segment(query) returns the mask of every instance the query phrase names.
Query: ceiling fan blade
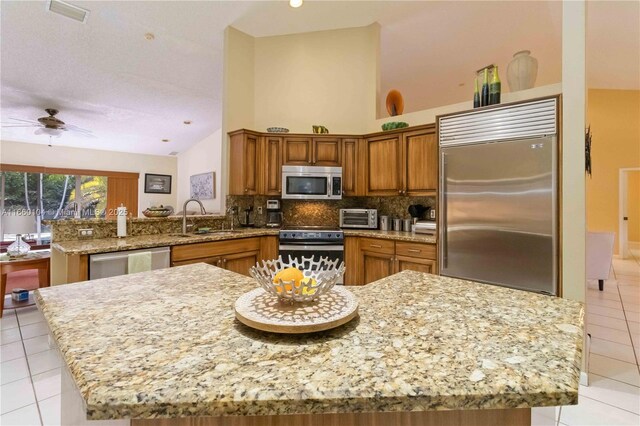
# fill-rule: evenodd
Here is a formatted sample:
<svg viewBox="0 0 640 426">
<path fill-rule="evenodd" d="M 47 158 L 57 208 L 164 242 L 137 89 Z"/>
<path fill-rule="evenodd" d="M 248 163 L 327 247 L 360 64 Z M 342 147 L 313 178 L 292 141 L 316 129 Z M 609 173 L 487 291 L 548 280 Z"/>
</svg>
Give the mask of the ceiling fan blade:
<svg viewBox="0 0 640 426">
<path fill-rule="evenodd" d="M 15 121 L 28 123 L 35 124 L 40 124 L 37 121 L 33 120 L 28 120 L 11 117 L 9 117 L 9 120 L 13 120 Z"/>
<path fill-rule="evenodd" d="M 1 127 L 4 128 L 25 127 L 39 127 L 41 126 L 30 124 L 2 124 Z"/>
<path fill-rule="evenodd" d="M 65 127 L 66 129 L 71 131 L 78 132 L 92 133 L 92 131 L 85 129 L 79 127 L 74 125 L 65 125 Z"/>
</svg>

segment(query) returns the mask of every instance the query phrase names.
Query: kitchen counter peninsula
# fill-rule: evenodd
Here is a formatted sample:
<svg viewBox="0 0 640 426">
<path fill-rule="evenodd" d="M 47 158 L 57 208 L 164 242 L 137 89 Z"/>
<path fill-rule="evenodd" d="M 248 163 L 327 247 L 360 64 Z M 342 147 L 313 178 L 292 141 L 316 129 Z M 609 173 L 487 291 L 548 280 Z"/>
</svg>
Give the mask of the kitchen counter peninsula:
<svg viewBox="0 0 640 426">
<path fill-rule="evenodd" d="M 36 291 L 37 300 L 63 358 L 62 424 L 93 424 L 93 420 L 118 419 L 121 425 L 345 425 L 402 424 L 530 425 L 530 407 L 577 404 L 582 349 L 584 308 L 579 302 L 410 271 L 403 272 L 362 287 L 349 287 L 360 301 L 359 318 L 339 328 L 316 334 L 295 336 L 271 334 L 252 330 L 235 320 L 233 304 L 240 295 L 256 287 L 253 279 L 205 264 L 192 265 L 48 288 Z"/>
</svg>

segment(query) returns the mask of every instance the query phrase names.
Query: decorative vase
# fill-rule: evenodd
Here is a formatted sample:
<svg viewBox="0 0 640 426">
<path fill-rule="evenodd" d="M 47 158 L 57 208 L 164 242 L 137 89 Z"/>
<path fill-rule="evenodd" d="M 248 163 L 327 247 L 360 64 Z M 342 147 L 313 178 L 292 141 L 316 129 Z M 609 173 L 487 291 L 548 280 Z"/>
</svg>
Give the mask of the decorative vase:
<svg viewBox="0 0 640 426">
<path fill-rule="evenodd" d="M 30 246 L 23 240 L 21 234 L 17 234 L 14 242 L 7 247 L 7 254 L 11 257 L 22 257 L 27 255 L 30 250 Z"/>
<path fill-rule="evenodd" d="M 511 92 L 533 88 L 537 76 L 538 62 L 536 58 L 530 56 L 531 51 L 526 50 L 517 52 L 513 55 L 514 57 L 507 67 L 507 79 Z"/>
</svg>

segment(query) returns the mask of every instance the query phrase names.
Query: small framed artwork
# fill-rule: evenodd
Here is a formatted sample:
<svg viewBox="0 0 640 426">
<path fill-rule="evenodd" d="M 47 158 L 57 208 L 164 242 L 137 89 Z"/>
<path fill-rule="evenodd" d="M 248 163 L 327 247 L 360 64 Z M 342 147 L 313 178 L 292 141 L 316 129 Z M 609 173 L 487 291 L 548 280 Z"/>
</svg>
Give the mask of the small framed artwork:
<svg viewBox="0 0 640 426">
<path fill-rule="evenodd" d="M 207 172 L 209 173 L 204 173 L 190 176 L 190 194 L 191 198 L 200 199 L 198 200 L 215 199 L 215 172 Z"/>
<path fill-rule="evenodd" d="M 172 177 L 171 175 L 149 174 L 145 174 L 145 184 L 144 191 L 145 193 L 166 194 L 171 194 L 171 183 Z"/>
</svg>

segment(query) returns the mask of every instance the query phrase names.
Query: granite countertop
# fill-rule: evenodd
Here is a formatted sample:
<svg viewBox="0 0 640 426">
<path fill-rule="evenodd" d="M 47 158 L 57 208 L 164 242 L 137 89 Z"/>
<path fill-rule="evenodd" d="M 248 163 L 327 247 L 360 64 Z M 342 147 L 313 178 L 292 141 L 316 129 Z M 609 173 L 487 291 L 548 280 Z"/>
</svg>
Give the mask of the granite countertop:
<svg viewBox="0 0 640 426">
<path fill-rule="evenodd" d="M 453 409 L 490 409 L 577 404 L 583 333 L 583 305 L 578 302 L 510 289 L 409 271 L 405 271 L 365 286 L 349 288 L 360 301 L 360 317 L 337 329 L 316 334 L 295 336 L 270 334 L 252 330 L 235 320 L 233 304 L 240 295 L 256 287 L 254 280 L 207 264 L 185 266 L 36 290 L 36 298 L 87 408 L 87 419 L 145 418 L 234 415 L 275 415 L 303 413 L 395 411 Z"/>
<path fill-rule="evenodd" d="M 371 230 L 363 229 L 344 229 L 344 236 L 353 236 L 375 238 L 387 239 L 391 240 L 421 243 L 428 243 L 435 244 L 437 239 L 435 235 L 419 234 L 410 232 L 394 231 Z"/>
<path fill-rule="evenodd" d="M 52 247 L 66 254 L 75 255 L 93 254 L 129 250 L 196 243 L 273 235 L 278 235 L 280 229 L 270 228 L 238 228 L 232 233 L 215 233 L 184 236 L 180 234 L 157 234 L 133 236 L 122 238 L 104 238 L 53 242 Z M 395 231 L 365 230 L 344 230 L 345 236 L 355 236 L 390 239 L 401 241 L 432 243 L 436 242 L 435 236 Z"/>
<path fill-rule="evenodd" d="M 131 236 L 123 238 L 107 238 L 67 241 L 61 241 L 50 244 L 52 247 L 66 254 L 81 255 L 140 249 L 147 248 L 188 244 L 206 242 L 273 235 L 278 236 L 279 229 L 267 228 L 240 228 L 231 233 L 188 234 L 188 236 L 174 233 L 170 234 L 158 234 Z"/>
</svg>

